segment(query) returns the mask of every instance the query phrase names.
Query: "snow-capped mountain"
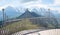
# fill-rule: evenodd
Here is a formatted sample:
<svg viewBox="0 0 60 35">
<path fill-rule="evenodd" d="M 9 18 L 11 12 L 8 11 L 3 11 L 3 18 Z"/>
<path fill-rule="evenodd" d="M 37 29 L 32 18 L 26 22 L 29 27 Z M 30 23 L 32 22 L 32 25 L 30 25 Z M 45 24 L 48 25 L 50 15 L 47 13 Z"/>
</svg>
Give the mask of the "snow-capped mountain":
<svg viewBox="0 0 60 35">
<path fill-rule="evenodd" d="M 60 17 L 59 15 L 60 13 L 57 12 L 59 11 L 54 10 L 50 10 L 42 8 L 37 8 L 39 9 L 36 8 L 34 8 L 30 11 L 37 13 L 39 15 L 45 16 L 46 17 L 50 17 L 48 16 L 53 17 L 55 16 L 56 18 L 59 17 Z"/>
<path fill-rule="evenodd" d="M 35 14 L 41 15 L 46 17 L 50 17 L 48 16 L 53 17 L 60 17 L 59 15 L 60 14 L 56 12 L 58 11 L 51 10 L 49 11 L 48 9 L 40 8 L 32 8 L 30 12 L 37 13 Z M 21 15 L 25 12 L 25 10 L 21 8 L 19 9 L 14 8 L 14 7 L 9 6 L 5 8 L 4 11 L 9 18 L 12 17 L 17 17 Z M 2 16 L 2 12 L 0 12 L 0 16 L 1 16 Z M 2 17 L 0 17 L 1 19 Z"/>
</svg>

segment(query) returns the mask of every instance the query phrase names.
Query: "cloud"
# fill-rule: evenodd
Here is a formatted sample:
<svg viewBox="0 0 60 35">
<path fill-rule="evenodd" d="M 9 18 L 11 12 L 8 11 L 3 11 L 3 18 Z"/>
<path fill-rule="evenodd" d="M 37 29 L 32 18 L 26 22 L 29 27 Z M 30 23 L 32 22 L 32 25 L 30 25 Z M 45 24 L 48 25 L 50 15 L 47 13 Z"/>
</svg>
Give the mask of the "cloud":
<svg viewBox="0 0 60 35">
<path fill-rule="evenodd" d="M 55 0 L 54 3 L 56 5 L 60 5 L 60 0 Z"/>
<path fill-rule="evenodd" d="M 52 9 L 58 10 L 60 13 L 60 0 L 54 0 L 54 3 L 49 5 L 48 6 Z"/>
<path fill-rule="evenodd" d="M 19 6 L 20 2 L 16 0 L 0 0 L 0 9 L 4 8 L 8 6 L 13 6 L 16 7 L 14 6 Z"/>
<path fill-rule="evenodd" d="M 1 0 L 0 1 L 0 6 L 2 6 L 6 4 L 5 1 Z"/>
<path fill-rule="evenodd" d="M 42 7 L 45 8 L 49 8 L 57 10 L 58 9 L 59 11 L 60 5 L 60 0 L 0 0 L 0 9 L 4 8 L 5 7 L 10 5 L 11 6 L 19 8 L 19 7 L 23 8 L 21 7 L 26 8 L 32 8 L 37 7 L 38 8 Z"/>
<path fill-rule="evenodd" d="M 53 4 L 54 2 L 54 0 L 42 0 L 42 3 L 45 4 Z"/>
<path fill-rule="evenodd" d="M 60 0 L 54 0 L 54 3 L 49 6 L 53 6 L 52 7 L 54 6 L 55 7 L 60 7 Z"/>
<path fill-rule="evenodd" d="M 27 8 L 36 8 L 34 7 L 39 8 L 41 7 L 46 8 L 47 6 L 48 5 L 44 5 L 37 1 L 33 2 L 29 2 L 24 4 L 23 6 Z"/>
<path fill-rule="evenodd" d="M 36 0 L 20 0 L 20 2 L 24 3 L 32 1 L 38 1 Z"/>
</svg>

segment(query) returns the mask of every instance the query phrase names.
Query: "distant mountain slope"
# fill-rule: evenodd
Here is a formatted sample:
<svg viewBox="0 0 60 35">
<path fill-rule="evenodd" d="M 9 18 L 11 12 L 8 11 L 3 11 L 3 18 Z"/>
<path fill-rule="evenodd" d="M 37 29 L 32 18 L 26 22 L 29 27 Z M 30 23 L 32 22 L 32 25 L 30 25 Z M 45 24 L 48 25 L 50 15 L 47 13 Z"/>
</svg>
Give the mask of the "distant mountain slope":
<svg viewBox="0 0 60 35">
<path fill-rule="evenodd" d="M 20 14 L 17 9 L 14 8 L 10 6 L 6 7 L 8 8 L 4 8 L 6 9 L 4 10 L 7 16 L 10 17 L 15 17 L 19 15 L 20 15 Z"/>
<path fill-rule="evenodd" d="M 0 22 L 2 19 L 2 12 L 0 10 Z"/>
</svg>

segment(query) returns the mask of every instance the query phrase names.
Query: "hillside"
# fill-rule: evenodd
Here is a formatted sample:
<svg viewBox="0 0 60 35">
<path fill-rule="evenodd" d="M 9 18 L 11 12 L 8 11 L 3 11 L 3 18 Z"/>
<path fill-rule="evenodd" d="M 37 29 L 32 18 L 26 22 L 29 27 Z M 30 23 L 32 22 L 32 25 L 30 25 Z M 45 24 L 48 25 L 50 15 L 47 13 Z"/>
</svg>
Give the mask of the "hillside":
<svg viewBox="0 0 60 35">
<path fill-rule="evenodd" d="M 4 31 L 5 31 L 3 35 L 7 35 L 17 32 L 25 30 L 36 29 L 40 29 L 38 28 L 42 29 L 46 28 L 47 29 L 51 29 L 52 28 L 53 29 L 57 27 L 55 25 L 51 23 L 52 24 L 45 23 L 47 22 L 46 18 L 42 20 L 39 18 L 34 19 L 30 19 L 26 18 L 27 19 L 22 19 L 21 21 L 13 22 L 10 24 L 4 27 L 0 28 L 1 32 L 3 30 Z M 44 21 L 45 20 L 45 22 L 41 22 Z M 37 19 L 38 19 L 38 20 L 37 21 Z M 52 19 L 51 18 L 51 20 L 52 20 Z M 50 20 L 50 22 L 51 22 L 51 21 Z M 43 25 L 43 23 L 44 23 L 44 24 Z M 2 34 L 3 33 L 1 33 L 1 34 Z"/>
<path fill-rule="evenodd" d="M 28 19 L 22 19 L 22 20 L 17 22 L 13 22 L 13 23 L 1 28 L 0 27 L 1 32 L 2 30 L 6 32 L 3 33 L 5 34 L 1 33 L 0 34 L 6 35 L 8 35 L 19 31 L 32 29 L 38 29 L 40 27 L 37 25 L 35 25 L 31 23 Z"/>
</svg>

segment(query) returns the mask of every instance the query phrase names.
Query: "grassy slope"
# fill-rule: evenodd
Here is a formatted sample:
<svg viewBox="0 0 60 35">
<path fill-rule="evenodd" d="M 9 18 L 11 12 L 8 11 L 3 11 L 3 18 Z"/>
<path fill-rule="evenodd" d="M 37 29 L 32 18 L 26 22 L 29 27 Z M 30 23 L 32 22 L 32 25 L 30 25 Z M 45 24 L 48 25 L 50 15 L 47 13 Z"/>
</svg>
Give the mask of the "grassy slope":
<svg viewBox="0 0 60 35">
<path fill-rule="evenodd" d="M 9 34 L 13 33 L 24 30 L 33 29 L 40 28 L 36 25 L 34 25 L 27 19 L 23 19 L 22 21 L 11 23 L 13 24 L 7 25 L 8 26 L 1 28 L 7 32 L 5 33 L 6 35 Z"/>
</svg>

